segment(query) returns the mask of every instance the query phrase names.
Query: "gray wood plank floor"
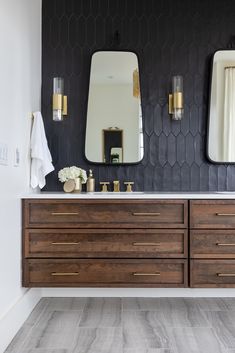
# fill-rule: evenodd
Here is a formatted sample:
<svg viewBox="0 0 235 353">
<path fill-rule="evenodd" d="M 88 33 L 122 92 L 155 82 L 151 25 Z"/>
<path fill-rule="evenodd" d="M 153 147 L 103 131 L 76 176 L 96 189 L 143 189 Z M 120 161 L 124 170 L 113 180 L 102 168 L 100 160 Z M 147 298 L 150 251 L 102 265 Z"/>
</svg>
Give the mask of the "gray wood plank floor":
<svg viewBox="0 0 235 353">
<path fill-rule="evenodd" d="M 4 353 L 235 353 L 235 298 L 124 298 L 43 298 L 36 307 L 19 331 L 7 349 Z"/>
</svg>

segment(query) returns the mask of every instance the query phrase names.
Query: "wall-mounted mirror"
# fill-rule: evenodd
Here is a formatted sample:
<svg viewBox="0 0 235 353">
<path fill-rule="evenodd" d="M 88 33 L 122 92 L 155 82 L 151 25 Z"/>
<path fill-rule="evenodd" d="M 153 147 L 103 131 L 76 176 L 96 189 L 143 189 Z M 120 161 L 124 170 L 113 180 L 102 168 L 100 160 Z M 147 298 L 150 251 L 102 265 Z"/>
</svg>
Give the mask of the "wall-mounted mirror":
<svg viewBox="0 0 235 353">
<path fill-rule="evenodd" d="M 215 53 L 213 59 L 210 99 L 209 116 L 208 143 L 208 157 L 212 162 L 221 163 L 235 163 L 235 50 L 220 50 Z"/>
<path fill-rule="evenodd" d="M 133 52 L 117 51 L 99 51 L 93 54 L 91 62 L 90 79 L 88 101 L 85 152 L 86 157 L 90 162 L 109 164 L 137 163 L 141 161 L 144 154 L 140 84 L 139 77 L 139 68 L 137 56 Z"/>
</svg>

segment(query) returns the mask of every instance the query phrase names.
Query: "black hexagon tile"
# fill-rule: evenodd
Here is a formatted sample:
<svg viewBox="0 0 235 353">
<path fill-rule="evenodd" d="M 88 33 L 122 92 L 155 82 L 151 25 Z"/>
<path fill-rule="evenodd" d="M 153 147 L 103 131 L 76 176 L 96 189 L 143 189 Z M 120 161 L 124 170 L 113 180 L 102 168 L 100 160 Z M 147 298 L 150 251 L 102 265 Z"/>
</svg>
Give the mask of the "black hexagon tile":
<svg viewBox="0 0 235 353">
<path fill-rule="evenodd" d="M 216 49 L 225 48 L 230 38 L 234 33 L 234 22 L 235 4 L 234 0 L 195 1 L 187 0 L 176 1 L 134 0 L 43 0 L 42 21 L 43 25 L 42 34 L 43 47 L 42 60 L 42 109 L 48 140 L 56 170 L 48 176 L 45 190 L 62 190 L 57 178 L 58 170 L 68 164 L 79 165 L 87 169 L 93 167 L 97 186 L 100 179 L 110 180 L 131 178 L 135 183 L 135 190 L 180 191 L 235 190 L 235 166 L 213 165 L 206 159 L 206 135 L 210 58 Z M 84 148 L 90 60 L 93 52 L 101 49 L 121 49 L 135 51 L 139 56 L 144 125 L 145 129 L 144 134 L 145 155 L 141 164 L 122 167 L 101 167 L 87 162 L 84 156 Z M 68 93 L 69 115 L 65 122 L 56 125 L 52 121 L 51 110 L 52 78 L 57 75 L 65 78 L 65 89 Z M 171 89 L 171 78 L 175 73 L 184 75 L 185 103 L 183 121 L 173 122 L 168 113 L 168 95 Z M 120 34 L 120 45 L 115 47 L 112 40 L 114 33 L 117 29 Z"/>
</svg>

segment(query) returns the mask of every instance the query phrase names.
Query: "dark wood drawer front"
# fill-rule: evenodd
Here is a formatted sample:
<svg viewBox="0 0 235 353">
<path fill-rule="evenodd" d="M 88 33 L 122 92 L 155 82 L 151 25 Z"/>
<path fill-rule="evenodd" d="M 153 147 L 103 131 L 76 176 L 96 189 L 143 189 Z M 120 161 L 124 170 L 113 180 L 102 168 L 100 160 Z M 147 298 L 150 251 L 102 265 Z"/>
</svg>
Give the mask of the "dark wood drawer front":
<svg viewBox="0 0 235 353">
<path fill-rule="evenodd" d="M 78 227 L 85 228 L 187 228 L 187 201 L 181 200 L 98 200 L 24 200 L 25 222 L 25 227 L 36 228 L 74 228 Z"/>
<path fill-rule="evenodd" d="M 187 260 L 99 260 L 95 259 L 91 260 L 61 260 L 31 259 L 25 261 L 25 276 L 24 281 L 26 286 L 39 286 L 77 287 L 82 286 L 86 287 L 99 286 L 121 287 L 130 286 L 137 287 L 141 286 L 148 287 L 183 287 L 187 285 Z"/>
<path fill-rule="evenodd" d="M 235 200 L 218 200 L 203 200 L 198 201 L 190 201 L 190 227 L 194 228 L 229 229 L 235 229 Z"/>
<path fill-rule="evenodd" d="M 78 257 L 82 258 L 97 257 L 139 257 L 144 258 L 171 257 L 182 258 L 187 257 L 187 230 L 151 230 L 135 229 L 137 230 L 125 229 L 121 230 L 93 229 L 78 230 L 72 229 L 54 229 L 50 230 L 40 229 L 25 230 L 25 257 Z"/>
<path fill-rule="evenodd" d="M 235 260 L 191 260 L 191 286 L 194 287 L 235 287 Z"/>
<path fill-rule="evenodd" d="M 195 230 L 191 231 L 190 238 L 190 253 L 192 258 L 231 258 L 235 259 L 235 230 Z"/>
</svg>

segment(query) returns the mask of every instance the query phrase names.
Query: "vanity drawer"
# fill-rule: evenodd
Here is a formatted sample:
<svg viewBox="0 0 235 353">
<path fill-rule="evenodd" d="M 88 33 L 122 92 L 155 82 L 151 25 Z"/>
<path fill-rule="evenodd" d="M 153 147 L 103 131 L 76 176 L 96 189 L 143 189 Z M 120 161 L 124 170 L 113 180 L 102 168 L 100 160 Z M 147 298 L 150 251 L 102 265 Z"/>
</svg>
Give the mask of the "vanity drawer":
<svg viewBox="0 0 235 353">
<path fill-rule="evenodd" d="M 190 260 L 191 272 L 191 287 L 235 287 L 235 260 Z"/>
<path fill-rule="evenodd" d="M 187 286 L 187 260 L 121 260 L 113 259 L 107 260 L 101 259 L 85 260 L 69 259 L 65 260 L 53 259 L 49 260 L 45 259 L 30 259 L 25 261 L 24 282 L 24 286 L 43 287 L 77 287 L 81 286 L 86 287 L 143 287 L 183 287 Z"/>
<path fill-rule="evenodd" d="M 229 229 L 234 228 L 235 230 L 235 200 L 202 200 L 198 201 L 190 201 L 190 227 L 194 228 Z"/>
<path fill-rule="evenodd" d="M 190 232 L 190 253 L 192 258 L 228 258 L 235 259 L 235 230 L 194 230 Z"/>
<path fill-rule="evenodd" d="M 84 228 L 187 228 L 187 201 L 183 200 L 100 200 L 40 200 L 24 200 L 25 228 Z"/>
<path fill-rule="evenodd" d="M 102 258 L 108 258 L 129 257 L 134 258 L 138 257 L 145 258 L 171 257 L 178 258 L 182 258 L 187 257 L 187 230 L 180 229 L 176 230 L 126 229 L 32 229 L 26 229 L 24 233 L 25 257 L 66 257 L 93 258 L 91 257 Z"/>
</svg>

